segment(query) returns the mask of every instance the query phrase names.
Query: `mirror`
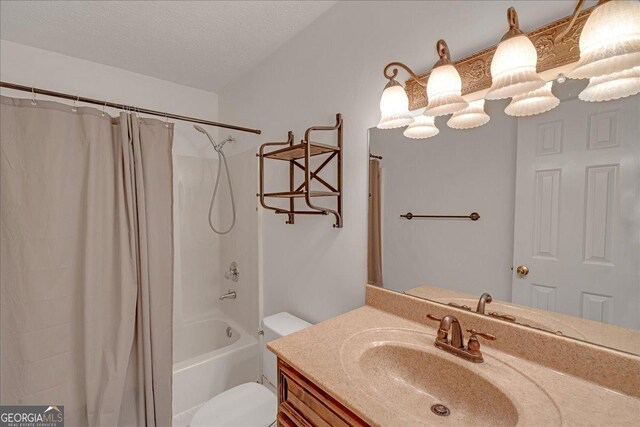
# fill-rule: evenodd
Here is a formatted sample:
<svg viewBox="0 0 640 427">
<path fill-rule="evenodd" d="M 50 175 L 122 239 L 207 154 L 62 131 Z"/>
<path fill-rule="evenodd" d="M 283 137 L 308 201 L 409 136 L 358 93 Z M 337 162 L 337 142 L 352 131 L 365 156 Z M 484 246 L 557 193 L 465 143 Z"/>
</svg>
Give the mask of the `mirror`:
<svg viewBox="0 0 640 427">
<path fill-rule="evenodd" d="M 503 113 L 508 101 L 486 101 L 485 110 L 491 118 L 487 124 L 470 130 L 453 130 L 446 125 L 449 116 L 435 118 L 440 134 L 427 139 L 414 140 L 403 137 L 403 128 L 394 130 L 369 129 L 370 169 L 369 190 L 369 283 L 463 309 L 487 315 L 640 355 L 640 176 L 640 95 L 607 102 L 584 102 L 576 98 L 587 82 L 569 80 L 553 84 L 553 93 L 562 101 L 558 107 L 540 115 L 516 118 Z M 480 295 L 489 293 L 484 304 L 479 304 Z"/>
</svg>

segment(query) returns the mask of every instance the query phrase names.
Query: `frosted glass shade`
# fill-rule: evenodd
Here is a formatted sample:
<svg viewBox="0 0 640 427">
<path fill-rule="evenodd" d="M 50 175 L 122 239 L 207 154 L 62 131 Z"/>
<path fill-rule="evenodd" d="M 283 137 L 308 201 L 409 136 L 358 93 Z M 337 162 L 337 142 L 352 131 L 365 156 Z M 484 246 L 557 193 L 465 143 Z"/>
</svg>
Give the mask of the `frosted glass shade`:
<svg viewBox="0 0 640 427">
<path fill-rule="evenodd" d="M 430 116 L 421 115 L 416 117 L 414 122 L 408 126 L 406 130 L 402 133 L 405 137 L 413 139 L 423 139 L 433 137 L 439 133 L 439 129 L 435 125 L 434 121 L 434 117 Z"/>
<path fill-rule="evenodd" d="M 380 129 L 392 129 L 405 126 L 411 124 L 413 120 L 408 108 L 409 104 L 409 100 L 403 87 L 399 84 L 392 84 L 385 88 L 381 97 L 380 103 L 381 119 L 377 126 Z"/>
<path fill-rule="evenodd" d="M 550 110 L 556 107 L 560 104 L 560 100 L 554 96 L 551 90 L 553 81 L 547 83 L 541 88 L 523 95 L 516 96 L 506 108 L 505 113 L 511 116 L 521 117 L 539 114 Z"/>
<path fill-rule="evenodd" d="M 485 99 L 480 99 L 482 100 L 473 101 L 469 103 L 468 107 L 456 113 L 448 120 L 447 124 L 450 128 L 457 129 L 469 129 L 481 126 L 489 122 L 490 118 L 488 114 L 484 111 Z"/>
<path fill-rule="evenodd" d="M 450 64 L 436 66 L 432 71 L 427 82 L 427 92 L 428 104 L 424 114 L 431 116 L 439 116 L 454 113 L 467 107 L 467 102 L 461 97 L 462 81 L 458 72 L 454 66 Z"/>
<path fill-rule="evenodd" d="M 538 76 L 536 71 L 537 59 L 537 53 L 533 44 L 526 35 L 517 35 L 500 42 L 491 63 L 492 86 L 484 98 L 491 100 L 497 99 L 510 98 L 527 93 L 540 88 L 544 86 L 545 81 Z"/>
<path fill-rule="evenodd" d="M 599 6 L 592 12 L 584 26 L 579 40 L 580 58 L 576 67 L 569 73 L 567 77 L 579 79 L 603 76 L 624 71 L 640 66 L 640 1 L 612 0 Z"/>
<path fill-rule="evenodd" d="M 579 95 L 579 99 L 590 102 L 596 102 L 613 100 L 633 95 L 640 93 L 640 66 L 635 68 L 608 75 L 590 78 L 589 84 Z"/>
</svg>

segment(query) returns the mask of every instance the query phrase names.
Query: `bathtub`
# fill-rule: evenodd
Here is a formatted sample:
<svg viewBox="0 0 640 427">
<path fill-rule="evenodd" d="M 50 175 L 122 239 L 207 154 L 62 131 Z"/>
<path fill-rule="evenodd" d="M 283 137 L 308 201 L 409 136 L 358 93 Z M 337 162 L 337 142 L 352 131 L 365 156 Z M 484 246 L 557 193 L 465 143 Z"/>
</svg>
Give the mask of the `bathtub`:
<svg viewBox="0 0 640 427">
<path fill-rule="evenodd" d="M 220 313 L 209 317 L 185 321 L 182 325 L 174 329 L 173 374 L 173 427 L 184 427 L 188 425 L 195 412 L 206 402 L 217 394 L 237 385 L 258 380 L 259 347 L 257 339 L 244 331 L 233 321 Z"/>
</svg>

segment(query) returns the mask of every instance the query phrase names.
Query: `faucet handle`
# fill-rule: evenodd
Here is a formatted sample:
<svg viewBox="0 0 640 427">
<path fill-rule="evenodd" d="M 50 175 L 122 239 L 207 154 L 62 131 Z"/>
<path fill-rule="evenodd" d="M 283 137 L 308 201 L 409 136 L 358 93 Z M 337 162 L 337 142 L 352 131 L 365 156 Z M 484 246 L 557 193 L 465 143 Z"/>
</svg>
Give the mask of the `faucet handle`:
<svg viewBox="0 0 640 427">
<path fill-rule="evenodd" d="M 472 328 L 465 330 L 471 334 L 471 338 L 475 336 L 479 336 L 488 340 L 494 341 L 497 339 L 495 335 L 490 334 L 478 331 Z"/>
<path fill-rule="evenodd" d="M 489 340 L 496 340 L 495 336 L 491 334 L 480 332 L 472 328 L 466 330 L 471 334 L 468 341 L 467 346 L 468 349 L 471 354 L 477 355 L 481 354 L 480 351 L 480 343 L 477 337 L 478 336 L 482 337 Z"/>
<path fill-rule="evenodd" d="M 515 322 L 517 318 L 511 315 L 499 313 L 494 311 L 489 313 L 489 316 L 495 317 L 506 321 Z"/>
<path fill-rule="evenodd" d="M 439 318 L 431 314 L 427 314 L 426 317 L 430 320 L 436 321 L 440 322 L 442 319 L 443 318 Z"/>
<path fill-rule="evenodd" d="M 426 314 L 428 315 L 426 317 L 430 320 L 436 321 L 440 323 L 437 334 L 437 340 L 446 341 L 447 341 L 448 335 L 448 330 L 443 329 L 442 326 L 442 318 L 437 317 L 431 314 Z"/>
<path fill-rule="evenodd" d="M 456 308 L 463 309 L 469 311 L 471 311 L 472 310 L 470 306 L 466 305 L 461 305 L 453 302 L 449 302 L 448 305 Z"/>
</svg>

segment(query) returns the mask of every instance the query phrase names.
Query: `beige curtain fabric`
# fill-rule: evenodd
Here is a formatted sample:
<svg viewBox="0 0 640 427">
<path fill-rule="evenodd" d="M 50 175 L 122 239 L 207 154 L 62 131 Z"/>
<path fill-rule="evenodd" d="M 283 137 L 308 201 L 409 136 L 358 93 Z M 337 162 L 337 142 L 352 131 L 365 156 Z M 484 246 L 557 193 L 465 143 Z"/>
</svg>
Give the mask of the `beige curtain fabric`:
<svg viewBox="0 0 640 427">
<path fill-rule="evenodd" d="M 368 283 L 374 285 L 383 286 L 382 265 L 381 204 L 380 163 L 378 159 L 369 159 L 369 187 L 368 232 Z"/>
<path fill-rule="evenodd" d="M 91 108 L 78 108 L 77 113 L 65 104 L 39 101 L 35 107 L 30 101 L 2 97 L 0 107 L 0 298 L 0 403 L 5 404 L 64 404 L 66 426 L 167 426 L 171 424 L 172 231 L 172 183 L 171 150 L 173 129 L 156 120 L 142 119 L 123 113 L 116 119 Z"/>
</svg>

